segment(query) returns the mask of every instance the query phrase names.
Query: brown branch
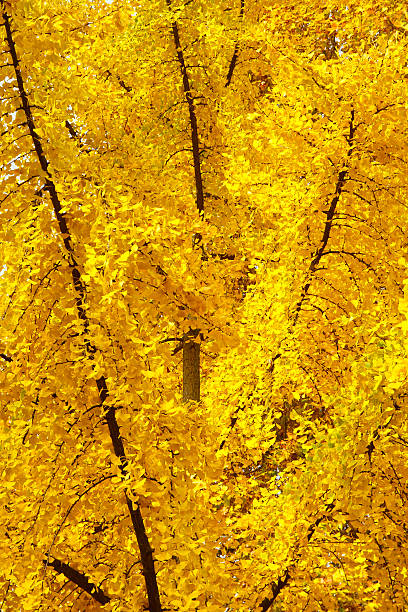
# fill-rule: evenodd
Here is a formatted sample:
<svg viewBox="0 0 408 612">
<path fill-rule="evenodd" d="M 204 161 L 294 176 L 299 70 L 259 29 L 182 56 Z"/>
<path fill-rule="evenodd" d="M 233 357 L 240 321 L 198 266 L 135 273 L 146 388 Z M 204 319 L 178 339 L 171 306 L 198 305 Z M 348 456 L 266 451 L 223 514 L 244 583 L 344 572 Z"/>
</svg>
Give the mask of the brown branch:
<svg viewBox="0 0 408 612">
<path fill-rule="evenodd" d="M 343 168 L 339 173 L 334 194 L 329 207 L 326 213 L 326 221 L 320 245 L 317 249 L 310 264 L 308 272 L 308 279 L 304 286 L 299 300 L 295 308 L 292 325 L 292 330 L 296 325 L 300 312 L 302 306 L 312 283 L 312 278 L 323 255 L 326 255 L 325 249 L 329 240 L 336 208 L 343 190 L 347 177 L 350 158 L 353 150 L 355 132 L 357 128 L 354 123 L 354 109 L 352 109 L 347 140 L 349 147 L 347 154 L 346 161 Z M 268 372 L 273 373 L 275 363 L 284 353 L 278 352 L 272 359 Z M 234 428 L 238 419 L 238 412 L 244 408 L 240 408 L 235 412 L 235 416 L 231 417 L 231 422 L 229 428 L 229 433 Z M 226 437 L 220 444 L 220 450 L 224 447 L 226 441 Z"/>
<path fill-rule="evenodd" d="M 132 87 L 129 86 L 125 84 L 125 82 L 120 77 L 116 77 L 118 78 L 118 81 L 122 88 L 123 88 L 128 92 L 132 91 Z"/>
<path fill-rule="evenodd" d="M 2 14 L 10 56 L 11 56 L 22 106 L 26 119 L 27 126 L 34 146 L 35 152 L 41 167 L 46 175 L 44 190 L 49 192 L 51 200 L 64 244 L 69 256 L 69 265 L 71 269 L 73 282 L 76 293 L 76 304 L 80 320 L 84 323 L 85 331 L 87 331 L 87 318 L 84 307 L 85 287 L 81 279 L 77 263 L 75 259 L 70 235 L 67 226 L 65 216 L 62 212 L 62 207 L 54 184 L 48 169 L 49 163 L 45 155 L 40 138 L 36 130 L 32 113 L 27 94 L 25 89 L 11 28 L 10 18 L 5 9 L 5 1 L 1 0 Z"/>
<path fill-rule="evenodd" d="M 346 181 L 349 168 L 349 162 L 353 149 L 353 144 L 356 127 L 354 124 L 354 108 L 351 112 L 349 128 L 349 133 L 347 140 L 349 147 L 343 169 L 339 172 L 334 195 L 331 201 L 329 208 L 326 212 L 326 220 L 320 245 L 317 249 L 313 258 L 310 264 L 308 273 L 309 279 L 305 284 L 299 301 L 296 307 L 293 322 L 293 326 L 296 324 L 301 308 L 310 288 L 312 280 L 311 278 L 316 271 L 324 252 L 330 237 L 335 212 Z"/>
<path fill-rule="evenodd" d="M 62 574 L 70 581 L 82 590 L 90 595 L 94 600 L 103 605 L 107 604 L 111 601 L 111 597 L 106 594 L 100 587 L 89 581 L 86 575 L 76 570 L 67 564 L 58 559 L 54 558 L 53 562 L 46 559 L 42 562 L 48 567 L 52 567 L 58 574 Z"/>
<path fill-rule="evenodd" d="M 101 484 L 107 480 L 113 478 L 113 474 L 104 476 L 98 481 L 93 483 L 78 495 L 76 499 L 72 502 L 65 514 L 55 533 L 47 554 L 47 558 L 50 555 L 56 539 L 60 532 L 65 522 L 74 508 L 80 500 L 92 490 L 100 484 Z"/>
<path fill-rule="evenodd" d="M 272 598 L 265 598 L 260 605 L 261 612 L 266 612 L 273 604 L 281 592 L 287 585 L 292 577 L 290 571 L 295 566 L 298 559 L 295 559 L 291 566 L 286 569 L 276 582 L 273 582 L 271 586 L 272 590 Z M 333 511 L 335 505 L 333 502 L 326 505 L 325 513 L 317 519 L 314 523 L 309 526 L 307 533 L 307 542 L 311 542 L 310 541 L 320 523 L 326 518 L 326 514 Z"/>
<path fill-rule="evenodd" d="M 85 145 L 82 141 L 81 137 L 78 133 L 73 124 L 68 120 L 65 121 L 65 126 L 68 130 L 70 137 L 77 142 L 80 149 L 82 151 L 86 153 L 89 153 L 93 150 L 89 148 L 85 149 Z"/>
<path fill-rule="evenodd" d="M 237 41 L 235 45 L 234 51 L 230 62 L 225 87 L 227 87 L 230 85 L 238 57 L 239 49 L 239 42 Z M 244 12 L 245 0 L 241 0 L 241 4 L 239 16 L 241 24 L 242 23 Z"/>
<path fill-rule="evenodd" d="M 288 583 L 290 579 L 290 575 L 288 570 L 286 570 L 282 577 L 279 577 L 277 582 L 275 582 L 271 585 L 272 589 L 272 598 L 265 598 L 262 602 L 260 606 L 261 612 L 266 612 L 270 608 L 277 598 L 282 590 Z"/>
<path fill-rule="evenodd" d="M 126 92 L 130 93 L 133 89 L 131 86 L 126 85 L 126 83 L 120 77 L 116 75 L 117 80 L 121 87 L 126 90 Z M 106 73 L 108 77 L 112 77 L 113 76 L 110 70 L 108 69 L 107 68 Z"/>
<path fill-rule="evenodd" d="M 190 400 L 198 402 L 200 401 L 200 343 L 193 341 L 196 336 L 194 329 L 191 334 L 184 340 L 183 345 L 183 401 L 186 402 Z"/>
<path fill-rule="evenodd" d="M 6 5 L 4 0 L 0 0 L 9 51 L 12 61 L 17 82 L 17 86 L 28 128 L 40 166 L 46 175 L 44 190 L 49 192 L 57 221 L 69 259 L 74 290 L 76 294 L 76 305 L 79 319 L 83 322 L 85 333 L 89 328 L 89 320 L 85 308 L 86 288 L 76 261 L 71 237 L 54 182 L 48 169 L 49 163 L 45 155 L 40 138 L 36 129 L 31 109 L 19 66 L 19 62 L 12 34 L 10 18 L 6 11 Z M 125 498 L 139 546 L 149 605 L 150 612 L 161 612 L 161 606 L 152 552 L 147 535 L 139 505 L 132 502 L 126 490 Z M 127 470 L 127 461 L 114 408 L 107 405 L 106 418 L 115 454 L 119 459 L 122 473 L 125 477 Z M 105 377 L 101 376 L 96 382 L 99 393 L 101 404 L 105 404 L 109 395 Z M 91 358 L 97 350 L 86 337 L 85 342 L 88 353 Z"/>
<path fill-rule="evenodd" d="M 181 46 L 178 26 L 177 21 L 172 21 L 172 30 L 177 56 L 181 71 L 183 84 L 183 88 L 188 107 L 190 120 L 192 148 L 193 152 L 193 161 L 195 178 L 196 196 L 196 204 L 200 216 L 204 216 L 204 197 L 202 175 L 201 169 L 197 119 L 195 110 L 194 99 L 191 91 L 189 78 L 183 52 Z M 165 0 L 170 11 L 172 7 L 171 0 Z"/>
<path fill-rule="evenodd" d="M 153 552 L 149 542 L 141 513 L 140 507 L 138 503 L 134 504 L 125 490 L 125 498 L 137 540 L 139 549 L 148 598 L 150 612 L 161 612 L 161 606 L 156 573 L 154 565 Z M 109 406 L 105 416 L 115 454 L 119 460 L 121 473 L 125 477 L 127 473 L 127 468 L 128 462 L 126 457 L 122 438 L 121 438 L 114 407 Z M 105 377 L 103 376 L 96 381 L 102 405 L 108 399 L 108 391 Z"/>
<path fill-rule="evenodd" d="M 77 133 L 75 129 L 71 123 L 67 120 L 65 122 L 65 126 L 66 126 L 72 139 L 78 140 L 79 138 Z"/>
</svg>

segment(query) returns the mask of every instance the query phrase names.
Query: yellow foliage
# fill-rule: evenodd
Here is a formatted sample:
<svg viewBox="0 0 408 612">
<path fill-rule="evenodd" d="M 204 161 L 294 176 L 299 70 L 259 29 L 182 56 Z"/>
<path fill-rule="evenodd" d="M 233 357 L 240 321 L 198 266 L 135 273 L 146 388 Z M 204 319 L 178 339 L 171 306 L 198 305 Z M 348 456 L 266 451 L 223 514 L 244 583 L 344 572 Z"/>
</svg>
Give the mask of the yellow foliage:
<svg viewBox="0 0 408 612">
<path fill-rule="evenodd" d="M 312 2 L 168 0 L 1 0 L 1 49 L 0 340 L 1 549 L 0 562 L 0 609 L 43 610 L 197 611 L 334 611 L 403 610 L 408 608 L 407 521 L 408 438 L 407 147 L 406 133 L 408 24 L 405 3 L 394 0 L 355 0 L 345 3 Z M 188 341 L 200 345 L 201 401 L 182 401 Z"/>
</svg>

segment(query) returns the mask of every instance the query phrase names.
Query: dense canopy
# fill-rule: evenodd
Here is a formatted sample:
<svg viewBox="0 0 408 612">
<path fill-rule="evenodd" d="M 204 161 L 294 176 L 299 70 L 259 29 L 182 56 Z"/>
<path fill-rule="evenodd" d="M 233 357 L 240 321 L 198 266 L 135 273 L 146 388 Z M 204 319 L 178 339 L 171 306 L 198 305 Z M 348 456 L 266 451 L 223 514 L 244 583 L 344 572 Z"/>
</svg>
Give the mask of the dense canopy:
<svg viewBox="0 0 408 612">
<path fill-rule="evenodd" d="M 229 612 L 402 611 L 408 609 L 408 482 L 408 292 L 408 142 L 408 15 L 405 1 L 391 0 L 289 2 L 273 0 L 1 0 L 0 111 L 0 315 L 0 533 L 0 608 L 5 611 L 27 610 L 198 611 Z"/>
</svg>

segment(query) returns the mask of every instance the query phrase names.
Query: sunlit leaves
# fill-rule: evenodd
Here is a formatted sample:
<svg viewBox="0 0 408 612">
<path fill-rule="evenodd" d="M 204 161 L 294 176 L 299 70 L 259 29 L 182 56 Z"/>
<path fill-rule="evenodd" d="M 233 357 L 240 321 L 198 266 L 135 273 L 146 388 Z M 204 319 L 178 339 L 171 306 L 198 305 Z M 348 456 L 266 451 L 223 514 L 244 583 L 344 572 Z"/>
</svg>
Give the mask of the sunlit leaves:
<svg viewBox="0 0 408 612">
<path fill-rule="evenodd" d="M 106 609 L 142 610 L 147 604 L 138 546 L 123 500 L 124 490 L 140 506 L 154 553 L 163 608 L 174 610 L 251 610 L 276 594 L 276 610 L 385 610 L 405 608 L 407 595 L 405 503 L 407 499 L 406 279 L 407 211 L 406 89 L 407 23 L 404 3 L 370 1 L 331 5 L 317 0 L 311 4 L 196 2 L 128 1 L 18 0 L 1 6 L 11 12 L 16 46 L 36 127 L 66 219 L 85 292 L 86 325 L 78 316 L 77 297 L 72 285 L 72 260 L 67 254 L 46 187 L 46 173 L 38 165 L 8 59 L 0 69 L 2 188 L 0 218 L 1 350 L 2 550 L 0 577 L 4 609 L 90 609 L 98 604 L 43 563 L 54 555 L 81 571 L 112 598 Z M 181 341 L 190 329 L 200 330 L 202 402 L 182 404 Z M 204 192 L 204 219 L 197 215 L 191 120 L 171 28 L 176 19 L 196 114 Z M 112 446 L 95 381 L 105 376 L 127 457 L 126 474 Z M 235 49 L 237 56 L 227 87 L 226 81 Z"/>
</svg>

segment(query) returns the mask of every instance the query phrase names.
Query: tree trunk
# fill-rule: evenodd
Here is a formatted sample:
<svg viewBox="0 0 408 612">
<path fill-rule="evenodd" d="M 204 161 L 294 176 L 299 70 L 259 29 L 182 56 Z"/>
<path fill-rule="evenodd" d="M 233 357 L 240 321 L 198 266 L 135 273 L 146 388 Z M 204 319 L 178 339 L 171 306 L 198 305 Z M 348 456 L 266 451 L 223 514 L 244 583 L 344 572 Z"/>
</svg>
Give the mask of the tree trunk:
<svg viewBox="0 0 408 612">
<path fill-rule="evenodd" d="M 188 400 L 200 401 L 200 344 L 191 335 L 187 335 L 183 342 L 183 401 L 190 401 Z"/>
</svg>

